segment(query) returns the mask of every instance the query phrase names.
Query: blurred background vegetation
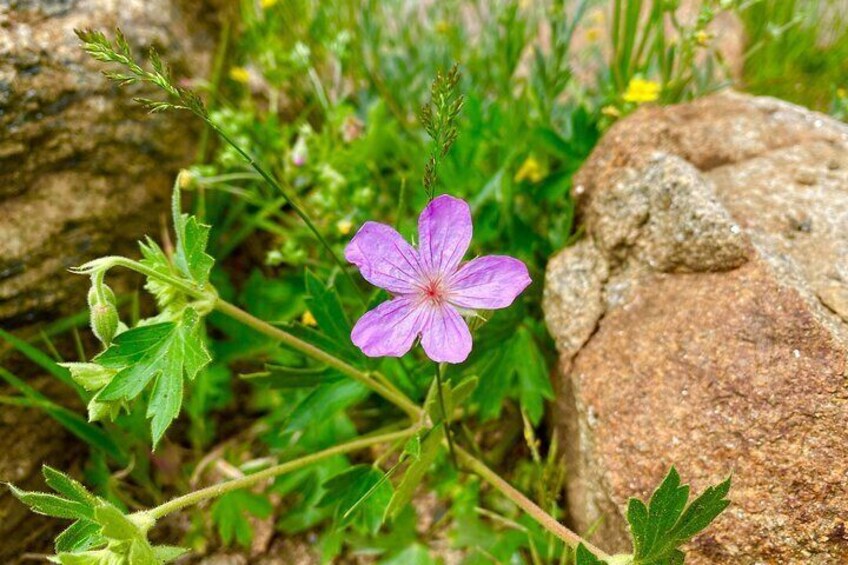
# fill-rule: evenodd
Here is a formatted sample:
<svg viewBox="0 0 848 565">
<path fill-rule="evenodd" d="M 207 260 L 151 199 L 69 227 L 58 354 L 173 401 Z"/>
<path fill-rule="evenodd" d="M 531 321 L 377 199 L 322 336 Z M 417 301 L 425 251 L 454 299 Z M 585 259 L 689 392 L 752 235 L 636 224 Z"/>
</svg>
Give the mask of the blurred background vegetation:
<svg viewBox="0 0 848 565">
<path fill-rule="evenodd" d="M 266 166 L 301 203 L 339 252 L 364 220 L 394 223 L 406 237 L 414 234 L 417 215 L 427 200 L 420 181 L 431 143 L 415 115 L 428 100 L 433 76 L 458 64 L 465 103 L 457 142 L 441 164 L 436 191 L 468 199 L 476 219 L 472 253 L 505 253 L 525 260 L 535 281 L 523 300 L 476 329 L 476 355 L 453 376 L 480 375 L 486 382 L 473 393 L 460 432 L 482 447 L 483 457 L 554 514 L 563 518 L 561 491 L 563 472 L 555 439 L 543 425 L 556 353 L 542 321 L 540 302 L 546 259 L 580 235 L 571 197 L 571 179 L 607 128 L 643 104 L 676 104 L 728 87 L 781 98 L 844 118 L 848 117 L 848 3 L 834 0 L 575 1 L 241 0 L 225 15 L 212 76 L 185 79 L 204 94 L 215 122 Z M 207 323 L 215 362 L 187 393 L 187 415 L 152 459 L 142 410 L 99 427 L 34 391 L 6 370 L 1 375 L 22 394 L 2 400 L 42 408 L 92 447 L 86 481 L 124 508 L 148 505 L 197 484 L 263 466 L 269 456 L 284 458 L 330 445 L 387 421 L 393 410 L 352 383 L 329 382 L 306 388 L 290 387 L 292 370 L 309 368 L 303 359 L 230 320 L 213 314 Z M 427 496 L 381 531 L 373 509 L 365 508 L 343 529 L 322 528 L 337 509 L 326 501 L 324 482 L 355 463 L 340 457 L 279 479 L 264 492 L 235 492 L 173 524 L 170 536 L 202 553 L 225 545 L 260 550 L 267 530 L 298 536 L 326 560 L 342 556 L 388 564 L 437 562 L 427 547 L 467 563 L 563 563 L 569 559 L 560 542 L 443 460 L 428 479 L 438 496 Z M 305 337 L 321 333 L 323 322 L 338 314 L 325 306 L 338 299 L 348 311 L 364 311 L 356 293 L 285 203 L 231 150 L 206 131 L 185 188 L 193 193 L 194 211 L 213 227 L 210 252 L 218 261 L 212 280 L 222 296 Z M 80 360 L 90 356 L 77 332 L 86 322 L 85 314 L 54 323 L 33 344 L 5 336 L 11 345 L 59 378 L 68 379 L 54 359 L 53 336 L 72 332 Z M 414 352 L 404 359 L 380 361 L 380 369 L 416 400 L 424 397 L 433 369 Z M 139 292 L 123 298 L 125 316 L 136 320 L 147 299 Z M 391 451 L 377 459 L 390 467 Z"/>
</svg>

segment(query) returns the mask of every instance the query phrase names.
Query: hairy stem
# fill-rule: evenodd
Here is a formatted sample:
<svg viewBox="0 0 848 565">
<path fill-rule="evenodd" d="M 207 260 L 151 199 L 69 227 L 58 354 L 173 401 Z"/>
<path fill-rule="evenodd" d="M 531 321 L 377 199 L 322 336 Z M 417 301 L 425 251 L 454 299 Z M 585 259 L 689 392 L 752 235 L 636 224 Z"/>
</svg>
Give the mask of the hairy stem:
<svg viewBox="0 0 848 565">
<path fill-rule="evenodd" d="M 609 559 L 609 555 L 563 525 L 553 517 L 504 480 L 481 461 L 457 445 L 456 452 L 459 457 L 469 468 L 494 487 L 529 515 L 547 530 L 573 548 L 581 543 L 599 558 L 604 560 Z"/>
<path fill-rule="evenodd" d="M 217 498 L 229 492 L 252 486 L 262 481 L 279 475 L 297 470 L 330 457 L 363 449 L 381 443 L 387 443 L 406 438 L 417 432 L 418 427 L 412 427 L 399 431 L 391 432 L 360 438 L 302 457 L 286 462 L 246 476 L 207 487 L 173 499 L 145 512 L 150 517 L 158 519 L 168 514 L 213 498 Z"/>
<path fill-rule="evenodd" d="M 402 409 L 415 422 L 421 420 L 423 410 L 396 388 L 387 386 L 372 377 L 367 373 L 356 368 L 342 360 L 287 332 L 272 325 L 225 301 L 219 299 L 216 303 L 215 309 L 266 335 L 299 351 L 318 361 L 322 362 L 361 383 Z"/>
</svg>

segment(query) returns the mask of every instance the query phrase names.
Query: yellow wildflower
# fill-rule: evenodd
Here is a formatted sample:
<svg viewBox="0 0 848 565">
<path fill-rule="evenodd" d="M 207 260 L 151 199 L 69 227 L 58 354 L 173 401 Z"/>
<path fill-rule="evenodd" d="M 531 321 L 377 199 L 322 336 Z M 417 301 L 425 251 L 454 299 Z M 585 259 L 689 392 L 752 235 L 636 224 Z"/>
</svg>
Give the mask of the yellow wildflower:
<svg viewBox="0 0 848 565">
<path fill-rule="evenodd" d="M 707 46 L 712 38 L 712 34 L 711 34 L 705 30 L 698 30 L 695 34 L 695 38 L 698 45 L 703 46 Z"/>
<path fill-rule="evenodd" d="M 515 182 L 521 182 L 527 180 L 533 183 L 536 183 L 542 180 L 544 176 L 540 163 L 533 157 L 529 156 L 523 163 L 515 174 L 514 179 Z"/>
<path fill-rule="evenodd" d="M 607 105 L 602 108 L 601 111 L 603 115 L 614 118 L 617 118 L 621 116 L 621 111 L 616 106 L 612 105 Z"/>
<path fill-rule="evenodd" d="M 623 95 L 623 101 L 639 104 L 654 101 L 658 99 L 660 91 L 660 86 L 657 82 L 645 80 L 641 78 L 635 77 L 630 80 L 626 91 Z"/>
<path fill-rule="evenodd" d="M 272 7 L 277 4 L 278 0 L 260 0 L 260 4 L 263 9 L 267 9 Z"/>
<path fill-rule="evenodd" d="M 438 20 L 435 25 L 435 31 L 440 34 L 447 34 L 450 30 L 450 24 L 444 20 Z"/>
<path fill-rule="evenodd" d="M 336 223 L 336 227 L 338 231 L 341 235 L 348 235 L 351 231 L 353 227 L 353 222 L 349 219 L 345 218 L 340 220 Z"/>
<path fill-rule="evenodd" d="M 603 28 L 597 27 L 591 27 L 586 30 L 586 40 L 590 43 L 597 43 L 601 39 L 603 32 Z"/>
<path fill-rule="evenodd" d="M 307 326 L 317 326 L 317 321 L 311 311 L 307 310 L 302 314 L 300 322 L 304 325 Z"/>
<path fill-rule="evenodd" d="M 249 72 L 245 67 L 232 67 L 229 72 L 229 77 L 233 80 L 240 83 L 245 84 L 248 82 L 250 77 Z"/>
<path fill-rule="evenodd" d="M 848 89 L 844 88 L 838 88 L 836 91 L 837 97 L 842 99 L 847 98 L 848 98 Z"/>
</svg>

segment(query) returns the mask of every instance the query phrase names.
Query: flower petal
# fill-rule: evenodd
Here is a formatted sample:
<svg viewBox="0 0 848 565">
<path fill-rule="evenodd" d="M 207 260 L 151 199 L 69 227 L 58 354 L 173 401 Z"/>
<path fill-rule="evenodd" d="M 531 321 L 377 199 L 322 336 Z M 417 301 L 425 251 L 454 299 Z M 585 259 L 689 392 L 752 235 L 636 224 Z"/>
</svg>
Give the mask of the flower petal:
<svg viewBox="0 0 848 565">
<path fill-rule="evenodd" d="M 477 309 L 496 309 L 508 307 L 515 299 L 531 282 L 528 270 L 524 263 L 517 259 L 506 256 L 491 255 L 477 258 L 466 263 L 448 280 L 449 301 L 458 307 Z"/>
<path fill-rule="evenodd" d="M 472 338 L 467 324 L 459 314 L 451 305 L 445 305 L 428 308 L 428 315 L 423 325 L 421 344 L 428 357 L 437 362 L 460 363 L 466 360 L 472 348 Z"/>
<path fill-rule="evenodd" d="M 398 357 L 402 356 L 409 351 L 421 330 L 424 319 L 427 315 L 427 310 L 418 305 L 413 299 L 406 297 L 399 297 L 385 302 L 363 315 L 357 322 L 352 330 L 351 337 L 354 344 L 361 349 L 364 354 L 370 357 L 379 357 L 383 356 Z"/>
<path fill-rule="evenodd" d="M 393 293 L 408 293 L 413 291 L 417 280 L 422 279 L 417 251 L 407 243 L 397 231 L 388 225 L 369 221 L 362 226 L 346 247 L 345 258 L 358 267 L 363 277 L 372 284 Z"/>
<path fill-rule="evenodd" d="M 448 195 L 442 195 L 430 202 L 420 215 L 418 223 L 419 241 L 418 249 L 422 267 L 430 274 L 442 273 L 447 274 L 457 267 L 468 249 L 472 235 L 472 224 L 469 206 L 465 201 Z"/>
</svg>

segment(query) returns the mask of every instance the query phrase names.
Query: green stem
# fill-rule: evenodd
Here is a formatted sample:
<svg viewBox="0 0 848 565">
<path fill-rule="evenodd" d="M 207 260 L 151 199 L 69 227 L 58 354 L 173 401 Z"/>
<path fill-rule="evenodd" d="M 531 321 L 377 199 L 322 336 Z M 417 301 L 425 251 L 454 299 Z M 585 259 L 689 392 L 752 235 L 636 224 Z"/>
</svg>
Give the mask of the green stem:
<svg viewBox="0 0 848 565">
<path fill-rule="evenodd" d="M 367 373 L 360 370 L 340 359 L 289 333 L 266 322 L 235 306 L 230 303 L 219 299 L 215 305 L 215 309 L 266 335 L 299 351 L 318 361 L 322 362 L 359 382 L 385 398 L 403 410 L 415 422 L 420 421 L 423 410 L 414 403 L 401 392 L 393 387 L 388 387 L 376 380 Z"/>
<path fill-rule="evenodd" d="M 473 471 L 503 494 L 547 530 L 573 548 L 582 543 L 588 549 L 597 557 L 603 560 L 610 559 L 609 555 L 566 527 L 512 486 L 482 462 L 460 447 L 456 447 L 456 452 L 460 459 Z"/>
<path fill-rule="evenodd" d="M 258 318 L 226 301 L 216 298 L 214 305 L 215 309 L 268 336 L 295 349 L 316 360 L 322 362 L 357 381 L 385 398 L 403 410 L 414 423 L 420 421 L 424 411 L 384 378 L 382 382 L 331 354 L 265 321 Z M 207 301 L 210 297 L 209 291 L 203 291 L 188 282 L 152 269 L 141 263 L 124 257 L 111 256 L 96 260 L 75 270 L 79 273 L 99 273 L 116 266 L 125 267 L 160 281 L 167 283 L 193 297 Z"/>
<path fill-rule="evenodd" d="M 158 519 L 168 514 L 213 498 L 219 497 L 229 492 L 252 486 L 264 480 L 286 473 L 297 470 L 333 456 L 360 450 L 377 444 L 390 442 L 409 437 L 418 431 L 418 427 L 412 427 L 403 430 L 366 437 L 359 438 L 306 456 L 273 466 L 259 472 L 204 488 L 173 499 L 145 512 L 150 517 Z"/>
<path fill-rule="evenodd" d="M 168 274 L 157 271 L 137 261 L 120 256 L 107 256 L 87 263 L 79 267 L 71 268 L 70 271 L 79 274 L 94 274 L 105 271 L 113 267 L 123 267 L 168 284 L 190 296 L 199 299 L 208 299 L 210 296 L 209 292 L 198 288 L 190 282 Z"/>
<path fill-rule="evenodd" d="M 449 449 L 451 459 L 455 468 L 459 468 L 456 455 L 454 448 L 450 426 L 450 422 L 444 399 L 442 375 L 442 366 L 440 363 L 436 363 L 436 377 L 438 398 L 442 414 L 442 418 L 444 423 L 444 430 L 445 436 Z"/>
</svg>

